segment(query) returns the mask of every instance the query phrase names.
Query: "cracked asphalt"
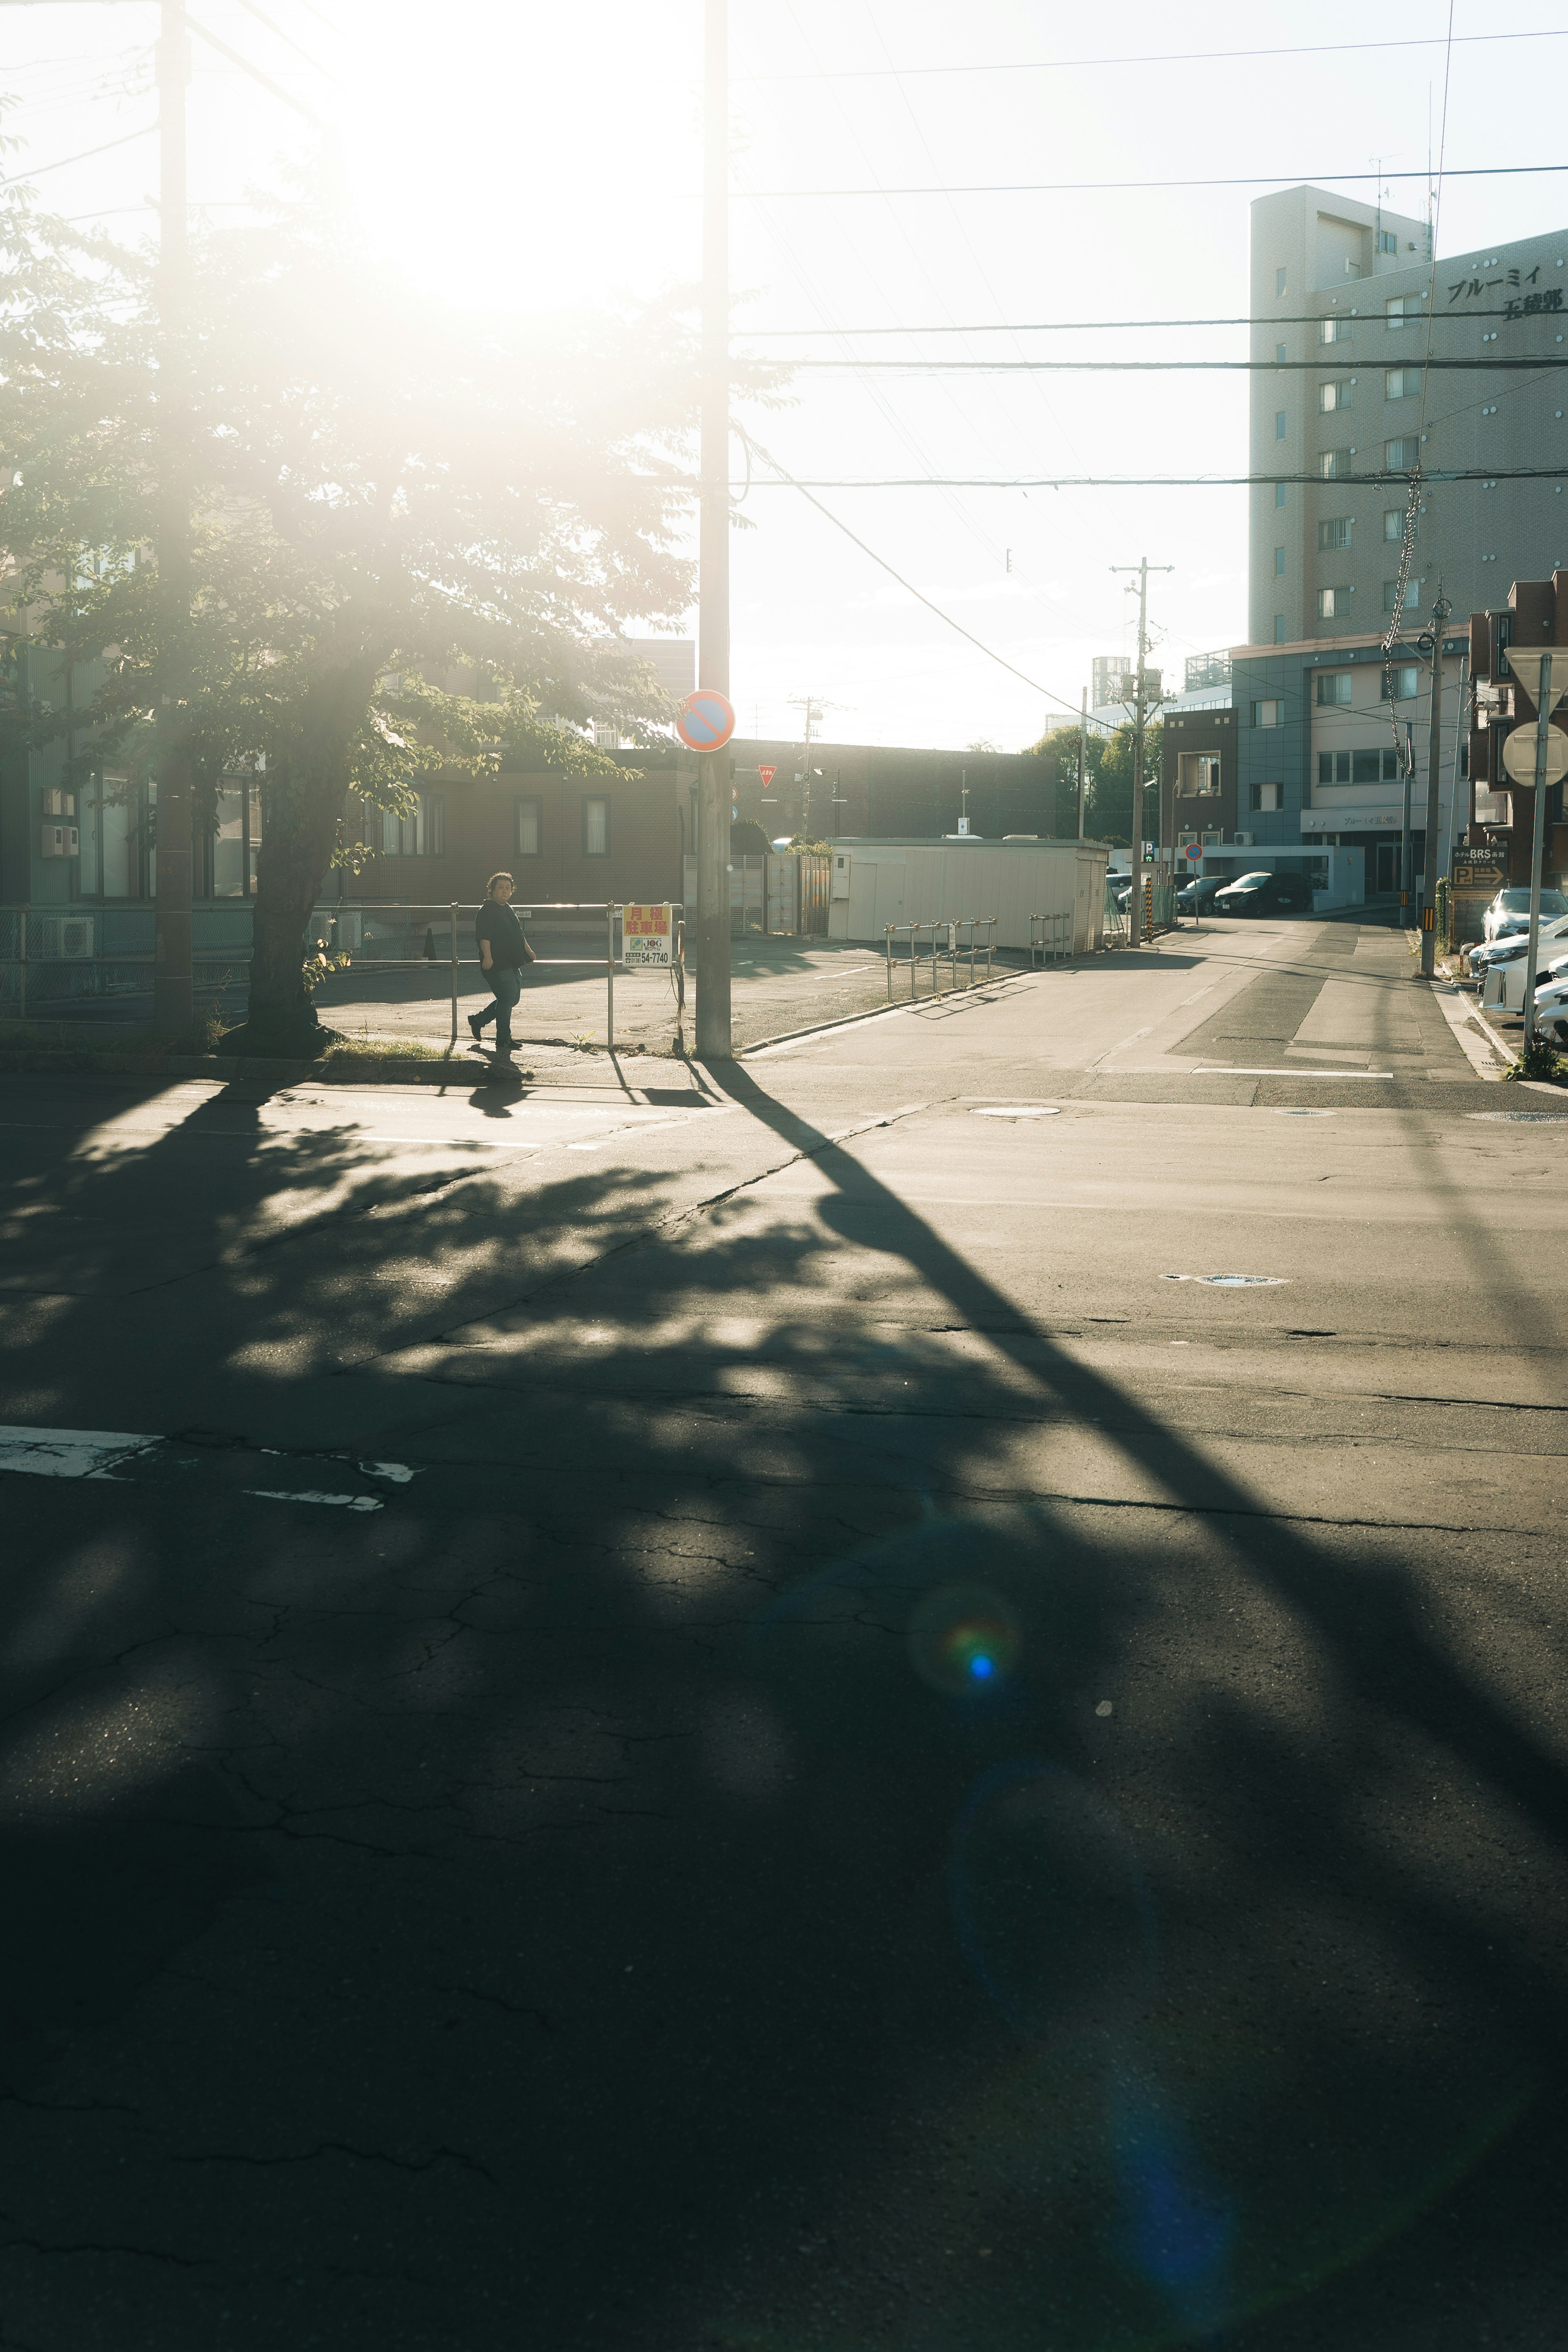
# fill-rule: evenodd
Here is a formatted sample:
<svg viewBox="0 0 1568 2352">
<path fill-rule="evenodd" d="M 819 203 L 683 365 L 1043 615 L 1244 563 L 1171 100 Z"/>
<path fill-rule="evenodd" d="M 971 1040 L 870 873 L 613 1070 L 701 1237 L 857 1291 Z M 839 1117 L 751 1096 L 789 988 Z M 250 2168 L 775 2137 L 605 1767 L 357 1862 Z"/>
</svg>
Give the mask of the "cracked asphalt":
<svg viewBox="0 0 1568 2352">
<path fill-rule="evenodd" d="M 1563 2343 L 1565 1750 L 1561 1250 L 1568 1124 L 1550 1092 L 1484 1080 L 1389 933 L 1307 923 L 1180 935 L 1150 955 L 1025 977 L 706 1071 L 646 1057 L 505 1092 L 8 1078 L 0 1096 L 0 1497 L 6 1517 L 0 1810 L 8 1900 L 0 2025 L 0 2351 L 665 2352 L 1137 2352 L 1191 2342 L 1259 2352 L 1456 2352 Z"/>
</svg>

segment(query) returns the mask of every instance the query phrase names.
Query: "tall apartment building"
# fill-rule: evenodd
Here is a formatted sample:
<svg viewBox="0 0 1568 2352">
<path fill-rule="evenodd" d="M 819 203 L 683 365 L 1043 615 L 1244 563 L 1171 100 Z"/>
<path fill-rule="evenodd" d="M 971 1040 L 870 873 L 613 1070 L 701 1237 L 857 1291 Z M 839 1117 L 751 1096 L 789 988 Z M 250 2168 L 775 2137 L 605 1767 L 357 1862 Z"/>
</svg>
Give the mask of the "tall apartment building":
<svg viewBox="0 0 1568 2352">
<path fill-rule="evenodd" d="M 1568 373 L 1425 370 L 1427 357 L 1564 359 L 1568 344 L 1568 229 L 1432 263 L 1427 223 L 1306 185 L 1260 197 L 1251 207 L 1251 359 L 1269 363 L 1250 374 L 1250 473 L 1307 475 L 1306 483 L 1255 484 L 1249 493 L 1249 638 L 1252 647 L 1385 632 L 1395 607 L 1406 499 L 1402 485 L 1362 482 L 1367 473 L 1424 467 L 1563 467 L 1563 479 L 1436 482 L 1423 489 L 1406 610 L 1428 610 L 1439 581 L 1455 614 L 1501 603 L 1511 578 L 1545 578 L 1568 559 Z"/>
</svg>

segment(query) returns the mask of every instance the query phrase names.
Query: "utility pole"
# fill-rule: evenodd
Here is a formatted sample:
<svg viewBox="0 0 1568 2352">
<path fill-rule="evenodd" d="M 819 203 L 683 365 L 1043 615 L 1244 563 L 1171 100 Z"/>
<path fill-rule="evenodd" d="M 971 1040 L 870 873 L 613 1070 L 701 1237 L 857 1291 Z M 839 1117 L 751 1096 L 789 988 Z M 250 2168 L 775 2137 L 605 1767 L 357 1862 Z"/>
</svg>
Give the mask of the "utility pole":
<svg viewBox="0 0 1568 2352">
<path fill-rule="evenodd" d="M 1150 566 L 1145 556 L 1137 567 L 1110 567 L 1115 572 L 1137 571 L 1138 580 L 1139 613 L 1137 663 L 1134 719 L 1132 807 L 1131 890 L 1129 911 L 1129 946 L 1135 950 L 1143 942 L 1143 879 L 1144 764 L 1147 701 L 1147 580 L 1150 570 L 1170 572 L 1174 566 Z"/>
<path fill-rule="evenodd" d="M 1411 816 L 1414 762 L 1413 723 L 1406 721 L 1406 737 L 1402 762 L 1403 788 L 1401 852 L 1399 898 L 1399 924 L 1402 930 L 1408 929 L 1408 908 L 1413 883 Z"/>
<path fill-rule="evenodd" d="M 160 101 L 160 248 L 157 281 L 162 361 L 162 438 L 157 546 L 161 616 L 162 684 L 158 714 L 155 926 L 153 1020 L 156 1036 L 166 1040 L 189 1030 L 193 1019 L 192 883 L 193 837 L 191 761 L 187 732 L 190 682 L 186 673 L 192 593 L 185 437 L 189 425 L 183 402 L 188 355 L 189 254 L 186 158 L 186 92 L 192 70 L 183 0 L 162 0 L 162 24 L 156 60 Z"/>
<path fill-rule="evenodd" d="M 1082 689 L 1080 727 L 1078 733 L 1076 803 L 1077 838 L 1082 840 L 1085 836 L 1086 810 L 1085 805 L 1086 734 L 1088 688 Z"/>
<path fill-rule="evenodd" d="M 1527 1049 L 1536 1042 L 1535 994 L 1538 978 L 1541 900 L 1549 768 L 1548 751 L 1554 698 L 1552 689 L 1553 655 L 1546 651 L 1541 657 L 1539 676 L 1534 685 L 1537 713 L 1530 913 L 1523 1003 L 1523 1043 Z"/>
<path fill-rule="evenodd" d="M 730 668 L 728 550 L 728 216 L 727 0 L 705 0 L 705 135 L 700 443 L 699 608 L 698 685 L 728 695 Z M 729 1059 L 732 1054 L 727 757 L 723 753 L 703 753 L 699 764 L 695 1009 L 695 1050 L 698 1060 Z"/>
<path fill-rule="evenodd" d="M 1441 845 L 1439 836 L 1439 795 L 1441 740 L 1443 632 L 1452 609 L 1442 594 L 1441 584 L 1433 608 L 1432 667 L 1420 949 L 1421 972 L 1430 979 L 1435 972 L 1437 891 Z"/>
</svg>

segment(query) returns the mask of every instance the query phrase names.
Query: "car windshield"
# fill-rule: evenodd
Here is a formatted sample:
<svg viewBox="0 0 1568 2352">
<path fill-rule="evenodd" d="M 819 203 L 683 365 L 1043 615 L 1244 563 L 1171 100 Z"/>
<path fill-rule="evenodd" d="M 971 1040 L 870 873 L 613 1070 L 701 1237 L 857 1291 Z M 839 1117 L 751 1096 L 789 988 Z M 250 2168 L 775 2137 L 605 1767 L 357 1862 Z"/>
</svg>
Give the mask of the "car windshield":
<svg viewBox="0 0 1568 2352">
<path fill-rule="evenodd" d="M 1265 884 L 1271 878 L 1267 872 L 1258 871 L 1239 877 L 1228 887 L 1234 888 L 1249 888 Z"/>
<path fill-rule="evenodd" d="M 1500 907 L 1505 912 L 1528 914 L 1531 896 L 1528 887 L 1509 888 L 1500 894 Z M 1541 896 L 1542 915 L 1556 917 L 1568 912 L 1568 899 L 1561 891 L 1542 889 Z"/>
</svg>

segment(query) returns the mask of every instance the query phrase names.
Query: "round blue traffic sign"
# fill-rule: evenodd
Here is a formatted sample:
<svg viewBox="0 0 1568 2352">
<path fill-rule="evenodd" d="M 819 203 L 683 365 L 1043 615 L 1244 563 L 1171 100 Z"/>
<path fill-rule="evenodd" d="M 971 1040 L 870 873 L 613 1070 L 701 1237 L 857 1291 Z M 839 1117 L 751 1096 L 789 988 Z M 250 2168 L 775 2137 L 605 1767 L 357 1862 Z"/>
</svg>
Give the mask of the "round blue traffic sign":
<svg viewBox="0 0 1568 2352">
<path fill-rule="evenodd" d="M 722 750 L 731 739 L 736 726 L 736 713 L 727 698 L 716 689 L 700 688 L 685 699 L 675 720 L 676 732 L 686 746 L 698 752 L 714 752 Z"/>
</svg>

